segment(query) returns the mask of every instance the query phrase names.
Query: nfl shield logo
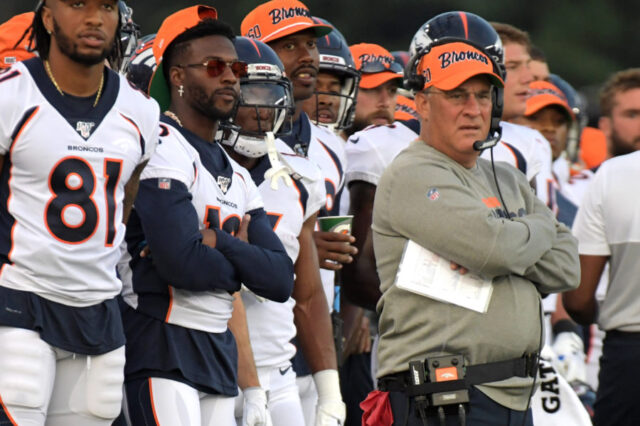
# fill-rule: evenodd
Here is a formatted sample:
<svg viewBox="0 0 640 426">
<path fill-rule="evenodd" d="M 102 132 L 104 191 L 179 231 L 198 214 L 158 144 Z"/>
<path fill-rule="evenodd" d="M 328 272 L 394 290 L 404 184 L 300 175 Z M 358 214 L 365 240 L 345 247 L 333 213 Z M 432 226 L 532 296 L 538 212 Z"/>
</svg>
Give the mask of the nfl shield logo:
<svg viewBox="0 0 640 426">
<path fill-rule="evenodd" d="M 158 181 L 158 188 L 161 189 L 166 190 L 170 190 L 171 188 L 171 180 L 167 178 L 160 178 Z"/>
<path fill-rule="evenodd" d="M 76 125 L 76 131 L 85 139 L 87 139 L 91 134 L 91 132 L 95 124 L 94 122 L 90 122 L 78 121 Z"/>
<path fill-rule="evenodd" d="M 225 195 L 227 191 L 230 183 L 231 183 L 231 179 L 225 176 L 218 176 L 217 181 L 218 186 L 219 186 L 222 191 Z"/>
<path fill-rule="evenodd" d="M 436 201 L 440 196 L 439 191 L 436 189 L 438 188 L 432 188 L 428 191 L 427 196 L 431 201 Z"/>
</svg>

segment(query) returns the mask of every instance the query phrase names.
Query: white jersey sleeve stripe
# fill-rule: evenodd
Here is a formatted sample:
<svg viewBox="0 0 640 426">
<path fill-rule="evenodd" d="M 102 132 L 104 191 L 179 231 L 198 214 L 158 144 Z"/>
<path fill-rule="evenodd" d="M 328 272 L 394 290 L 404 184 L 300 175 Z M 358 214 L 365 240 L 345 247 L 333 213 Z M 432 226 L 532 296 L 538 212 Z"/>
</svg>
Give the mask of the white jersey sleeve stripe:
<svg viewBox="0 0 640 426">
<path fill-rule="evenodd" d="M 121 113 L 120 114 L 121 116 L 134 127 L 139 137 L 139 140 L 141 152 L 141 156 L 144 157 L 145 153 L 145 146 L 144 139 L 140 131 L 140 129 L 138 125 L 130 118 Z"/>
<path fill-rule="evenodd" d="M 11 137 L 12 141 L 11 146 L 11 150 L 12 150 L 23 131 L 27 126 L 34 116 L 36 115 L 40 108 L 39 106 L 30 109 L 26 111 L 23 117 L 17 125 Z"/>
</svg>

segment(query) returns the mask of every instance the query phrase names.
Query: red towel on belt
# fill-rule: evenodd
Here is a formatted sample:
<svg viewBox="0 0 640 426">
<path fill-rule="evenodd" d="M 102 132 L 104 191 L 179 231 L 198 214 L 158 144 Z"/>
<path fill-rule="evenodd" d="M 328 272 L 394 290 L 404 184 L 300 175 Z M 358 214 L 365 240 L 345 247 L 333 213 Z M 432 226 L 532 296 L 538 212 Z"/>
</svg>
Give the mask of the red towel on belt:
<svg viewBox="0 0 640 426">
<path fill-rule="evenodd" d="M 389 393 L 376 390 L 370 392 L 365 400 L 360 403 L 360 408 L 364 411 L 362 419 L 362 426 L 392 426 L 393 422 L 393 415 L 389 400 Z"/>
</svg>

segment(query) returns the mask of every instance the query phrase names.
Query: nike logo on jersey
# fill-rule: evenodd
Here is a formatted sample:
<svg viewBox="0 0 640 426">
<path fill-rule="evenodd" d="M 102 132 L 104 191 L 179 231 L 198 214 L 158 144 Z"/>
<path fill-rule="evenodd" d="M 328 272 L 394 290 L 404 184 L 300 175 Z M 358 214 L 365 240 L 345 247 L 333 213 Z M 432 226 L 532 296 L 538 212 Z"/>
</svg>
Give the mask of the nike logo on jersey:
<svg viewBox="0 0 640 426">
<path fill-rule="evenodd" d="M 285 368 L 279 368 L 279 371 L 282 376 L 283 376 L 293 367 L 290 365 Z"/>
<path fill-rule="evenodd" d="M 78 121 L 76 124 L 76 131 L 80 134 L 82 138 L 87 139 L 88 139 L 91 134 L 93 127 L 95 127 L 95 123 L 93 122 Z"/>
</svg>

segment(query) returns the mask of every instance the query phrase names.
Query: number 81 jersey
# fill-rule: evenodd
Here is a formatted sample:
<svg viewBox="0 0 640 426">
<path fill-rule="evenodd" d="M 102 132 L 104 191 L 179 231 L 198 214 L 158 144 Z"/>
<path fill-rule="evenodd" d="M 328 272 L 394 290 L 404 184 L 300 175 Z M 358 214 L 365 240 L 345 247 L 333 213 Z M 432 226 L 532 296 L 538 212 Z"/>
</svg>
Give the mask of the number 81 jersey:
<svg viewBox="0 0 640 426">
<path fill-rule="evenodd" d="M 46 74 L 41 59 L 34 59 L 17 64 L 0 75 L 0 155 L 4 156 L 0 181 L 0 258 L 2 265 L 0 272 L 0 285 L 18 290 L 33 292 L 49 300 L 72 306 L 88 306 L 115 297 L 122 289 L 115 271 L 125 230 L 122 220 L 125 186 L 137 166 L 148 159 L 157 145 L 159 126 L 159 108 L 156 103 L 131 87 L 124 78 L 109 70 L 105 70 L 103 92 L 97 105 L 93 108 L 94 97 L 80 98 L 60 94 Z"/>
</svg>

